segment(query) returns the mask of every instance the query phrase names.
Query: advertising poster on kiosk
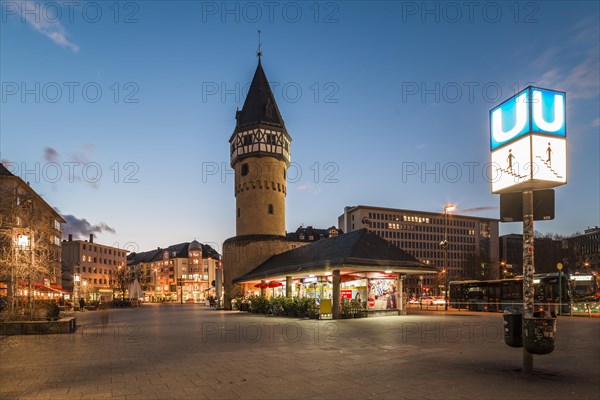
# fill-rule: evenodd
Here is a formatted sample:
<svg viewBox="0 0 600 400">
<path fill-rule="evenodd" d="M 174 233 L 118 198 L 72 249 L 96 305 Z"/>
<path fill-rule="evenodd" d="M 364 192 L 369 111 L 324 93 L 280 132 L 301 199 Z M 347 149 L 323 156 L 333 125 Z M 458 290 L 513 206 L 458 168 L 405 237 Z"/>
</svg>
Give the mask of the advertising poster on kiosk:
<svg viewBox="0 0 600 400">
<path fill-rule="evenodd" d="M 395 279 L 369 279 L 368 284 L 368 310 L 384 310 L 397 309 L 396 291 L 397 291 Z"/>
</svg>

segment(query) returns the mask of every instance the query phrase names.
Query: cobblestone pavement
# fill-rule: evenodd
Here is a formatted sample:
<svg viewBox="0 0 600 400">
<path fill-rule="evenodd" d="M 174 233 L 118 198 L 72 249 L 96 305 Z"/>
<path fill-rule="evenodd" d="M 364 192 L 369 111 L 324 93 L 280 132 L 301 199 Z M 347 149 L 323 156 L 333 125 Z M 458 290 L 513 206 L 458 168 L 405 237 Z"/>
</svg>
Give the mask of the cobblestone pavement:
<svg viewBox="0 0 600 400">
<path fill-rule="evenodd" d="M 208 399 L 293 399 L 297 398 L 352 399 L 598 399 L 600 371 L 600 321 L 596 319 L 561 317 L 558 322 L 557 348 L 551 355 L 535 357 L 536 374 L 528 378 L 520 373 L 522 351 L 504 345 L 501 314 L 461 313 L 423 313 L 415 315 L 334 321 L 320 321 L 267 317 L 243 313 L 209 310 L 197 305 L 147 305 L 140 309 L 124 309 L 78 313 L 78 332 L 68 335 L 14 336 L 0 338 L 0 399 Z"/>
</svg>

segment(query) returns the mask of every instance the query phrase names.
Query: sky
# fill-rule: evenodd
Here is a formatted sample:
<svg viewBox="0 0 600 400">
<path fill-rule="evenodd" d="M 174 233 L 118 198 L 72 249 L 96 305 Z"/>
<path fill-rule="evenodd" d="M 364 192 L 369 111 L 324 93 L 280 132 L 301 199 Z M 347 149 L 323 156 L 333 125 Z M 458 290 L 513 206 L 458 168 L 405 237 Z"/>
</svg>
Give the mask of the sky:
<svg viewBox="0 0 600 400">
<path fill-rule="evenodd" d="M 139 252 L 195 239 L 221 249 L 222 241 L 235 235 L 235 201 L 227 142 L 235 126 L 235 108 L 241 108 L 257 63 L 258 33 L 261 29 L 262 64 L 292 139 L 292 164 L 288 172 L 286 230 L 295 231 L 301 224 L 325 228 L 336 224 L 345 207 L 358 204 L 441 212 L 445 203 L 457 204 L 457 214 L 499 218 L 499 196 L 492 193 L 486 167 L 490 160 L 489 110 L 530 84 L 567 92 L 568 183 L 556 189 L 556 219 L 536 222 L 535 230 L 569 235 L 600 223 L 600 11 L 597 1 L 490 2 L 206 2 L 182 1 L 66 2 L 2 1 L 0 31 L 0 158 L 68 219 L 63 231 L 81 239 L 94 232 L 98 242 Z M 523 232 L 520 223 L 502 223 L 500 234 Z"/>
</svg>

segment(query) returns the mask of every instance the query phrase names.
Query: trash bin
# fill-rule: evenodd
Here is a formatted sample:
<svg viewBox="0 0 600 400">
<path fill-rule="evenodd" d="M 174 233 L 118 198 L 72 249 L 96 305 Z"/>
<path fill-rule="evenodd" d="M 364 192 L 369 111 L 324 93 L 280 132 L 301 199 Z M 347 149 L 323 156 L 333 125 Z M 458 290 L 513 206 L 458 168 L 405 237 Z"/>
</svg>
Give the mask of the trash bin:
<svg viewBox="0 0 600 400">
<path fill-rule="evenodd" d="M 522 332 L 522 310 L 515 308 L 509 308 L 504 311 L 504 334 L 505 342 L 508 346 L 513 347 L 523 347 Z"/>
<path fill-rule="evenodd" d="M 556 333 L 556 323 L 557 319 L 555 313 L 541 312 L 536 312 L 523 317 L 524 329 L 524 334 L 523 343 L 526 349 L 529 353 L 538 355 L 549 354 L 554 350 Z"/>
</svg>

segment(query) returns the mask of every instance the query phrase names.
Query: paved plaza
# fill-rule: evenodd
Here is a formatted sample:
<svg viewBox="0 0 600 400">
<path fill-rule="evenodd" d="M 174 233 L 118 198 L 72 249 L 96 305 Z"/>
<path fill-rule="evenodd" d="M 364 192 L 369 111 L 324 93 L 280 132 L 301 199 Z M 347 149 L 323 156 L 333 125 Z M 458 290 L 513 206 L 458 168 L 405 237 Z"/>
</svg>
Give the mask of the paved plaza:
<svg viewBox="0 0 600 400">
<path fill-rule="evenodd" d="M 521 374 L 521 349 L 512 349 L 504 345 L 501 314 L 457 312 L 413 312 L 409 316 L 330 321 L 318 321 L 269 317 L 243 313 L 211 310 L 197 305 L 147 305 L 142 308 L 77 313 L 79 329 L 72 335 L 13 336 L 0 338 L 0 399 L 218 399 L 284 399 L 307 398 L 342 399 L 598 399 L 600 371 L 600 319 L 561 317 L 558 322 L 558 337 L 556 349 L 552 354 L 535 358 L 536 375 L 527 378 Z"/>
</svg>

